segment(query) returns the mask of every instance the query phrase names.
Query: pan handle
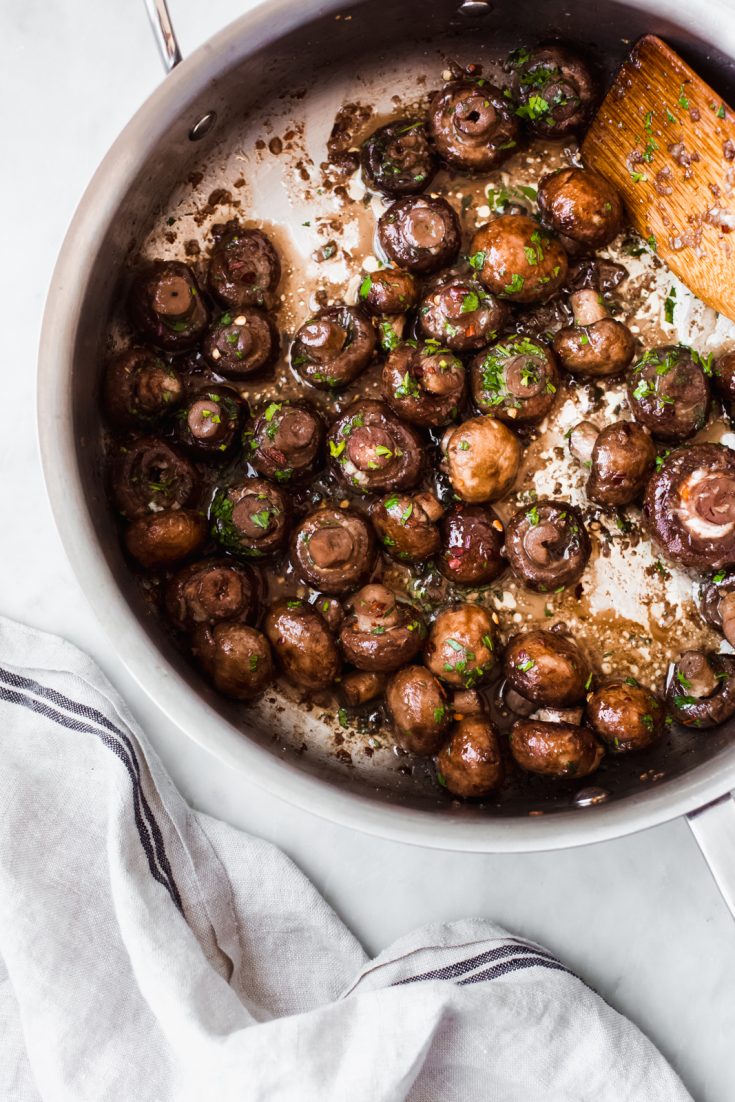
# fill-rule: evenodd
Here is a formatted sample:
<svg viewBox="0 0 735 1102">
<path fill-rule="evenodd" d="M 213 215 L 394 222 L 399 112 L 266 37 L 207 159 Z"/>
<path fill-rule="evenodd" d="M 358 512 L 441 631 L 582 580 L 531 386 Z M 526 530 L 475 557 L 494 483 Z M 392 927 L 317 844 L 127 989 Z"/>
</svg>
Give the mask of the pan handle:
<svg viewBox="0 0 735 1102">
<path fill-rule="evenodd" d="M 166 0 L 145 0 L 146 8 L 161 56 L 167 73 L 171 71 L 182 59 L 178 43 L 168 10 Z"/>
<path fill-rule="evenodd" d="M 728 793 L 718 799 L 687 815 L 687 820 L 721 894 L 735 919 L 735 800 L 732 793 Z"/>
</svg>

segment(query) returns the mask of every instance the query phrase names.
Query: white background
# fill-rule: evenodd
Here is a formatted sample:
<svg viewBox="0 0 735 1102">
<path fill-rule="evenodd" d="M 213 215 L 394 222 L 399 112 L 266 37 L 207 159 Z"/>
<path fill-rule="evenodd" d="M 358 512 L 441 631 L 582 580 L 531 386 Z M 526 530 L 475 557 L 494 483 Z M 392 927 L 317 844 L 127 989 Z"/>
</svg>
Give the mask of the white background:
<svg viewBox="0 0 735 1102">
<path fill-rule="evenodd" d="M 3 212 L 0 281 L 2 391 L 0 444 L 0 612 L 66 636 L 93 655 L 130 704 L 183 791 L 196 806 L 277 843 L 299 863 L 372 953 L 417 924 L 470 915 L 487 916 L 550 946 L 620 1011 L 635 1019 L 673 1063 L 698 1101 L 731 1102 L 735 1096 L 735 928 L 685 823 L 680 821 L 621 841 L 548 855 L 482 856 L 425 851 L 361 836 L 286 806 L 210 758 L 169 724 L 126 674 L 82 596 L 56 535 L 42 485 L 35 431 L 35 360 L 43 303 L 52 267 L 72 212 L 92 172 L 125 122 L 163 77 L 141 0 L 113 3 L 94 0 L 4 0 L 0 11 L 0 208 Z M 248 0 L 170 0 L 184 55 L 248 6 Z"/>
</svg>

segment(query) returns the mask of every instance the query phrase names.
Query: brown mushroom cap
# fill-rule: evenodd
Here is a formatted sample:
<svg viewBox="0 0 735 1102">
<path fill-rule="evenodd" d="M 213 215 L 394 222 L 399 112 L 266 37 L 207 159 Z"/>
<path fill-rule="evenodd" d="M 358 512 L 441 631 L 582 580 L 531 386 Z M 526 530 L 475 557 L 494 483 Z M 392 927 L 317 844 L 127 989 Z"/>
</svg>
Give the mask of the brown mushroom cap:
<svg viewBox="0 0 735 1102">
<path fill-rule="evenodd" d="M 731 646 L 735 646 L 735 572 L 729 567 L 727 570 L 721 570 L 705 581 L 700 588 L 700 610 L 705 621 L 722 633 Z"/>
<path fill-rule="evenodd" d="M 239 622 L 226 622 L 213 625 L 203 624 L 196 628 L 192 637 L 192 651 L 211 678 L 217 691 L 237 700 L 251 700 L 261 694 L 273 680 L 274 673 L 272 653 L 267 639 L 260 631 Z"/>
<path fill-rule="evenodd" d="M 596 84 L 589 66 L 583 58 L 558 43 L 541 44 L 531 50 L 516 51 L 509 60 L 509 66 L 514 74 L 512 87 L 521 104 L 516 113 L 521 117 L 532 132 L 546 138 L 562 138 L 581 129 L 589 118 L 598 96 Z"/>
<path fill-rule="evenodd" d="M 280 350 L 280 337 L 273 321 L 266 313 L 255 307 L 244 307 L 221 314 L 205 335 L 202 345 L 202 354 L 217 374 L 231 379 L 244 379 L 269 368 L 277 358 Z"/>
<path fill-rule="evenodd" d="M 510 734 L 510 748 L 514 759 L 521 768 L 535 774 L 558 777 L 585 777 L 597 769 L 605 752 L 589 727 L 565 723 L 547 722 L 527 719 L 516 721 Z"/>
<path fill-rule="evenodd" d="M 444 511 L 437 500 L 428 494 L 409 495 L 392 493 L 374 502 L 370 508 L 370 516 L 382 546 L 389 555 L 402 561 L 414 563 L 424 561 L 439 550 L 440 538 L 435 519 Z"/>
<path fill-rule="evenodd" d="M 339 675 L 342 663 L 336 643 L 324 619 L 317 608 L 299 599 L 284 599 L 273 606 L 268 612 L 264 621 L 264 631 L 287 678 L 300 688 L 309 691 L 317 691 L 329 688 Z"/>
<path fill-rule="evenodd" d="M 408 751 L 418 754 L 433 754 L 441 747 L 451 720 L 451 709 L 447 702 L 446 694 L 439 681 L 423 666 L 411 665 L 398 670 L 391 679 L 386 690 L 386 703 L 398 742 Z"/>
<path fill-rule="evenodd" d="M 396 268 L 387 268 L 365 275 L 360 285 L 359 294 L 360 301 L 372 315 L 401 315 L 414 308 L 419 302 L 420 289 L 416 277 L 409 272 Z"/>
<path fill-rule="evenodd" d="M 534 303 L 551 297 L 564 283 L 568 266 L 567 255 L 560 243 L 539 226 L 535 220 L 523 214 L 507 214 L 496 217 L 476 231 L 471 244 L 472 263 L 478 272 L 480 279 L 489 291 L 501 298 L 518 303 Z"/>
<path fill-rule="evenodd" d="M 211 254 L 208 278 L 210 290 L 225 307 L 239 310 L 245 307 L 258 307 L 272 308 L 276 302 L 276 293 L 281 274 L 281 265 L 276 251 L 267 236 L 260 229 L 242 229 L 235 227 L 220 237 Z"/>
<path fill-rule="evenodd" d="M 125 545 L 130 555 L 142 566 L 148 569 L 159 569 L 182 561 L 197 552 L 203 544 L 207 535 L 206 519 L 200 514 L 190 510 L 176 509 L 149 514 L 136 518 L 127 529 L 125 535 Z"/>
<path fill-rule="evenodd" d="M 423 298 L 419 312 L 419 320 L 421 328 L 427 337 L 456 352 L 464 352 L 478 349 L 493 339 L 506 320 L 508 312 L 507 306 L 484 289 L 476 279 L 451 274 L 440 279 Z"/>
<path fill-rule="evenodd" d="M 666 704 L 673 719 L 686 726 L 701 729 L 713 727 L 725 722 L 735 714 L 735 655 L 691 650 L 682 654 L 669 670 L 666 688 Z"/>
<path fill-rule="evenodd" d="M 487 681 L 495 665 L 496 631 L 490 612 L 481 605 L 467 603 L 441 611 L 432 625 L 425 649 L 425 661 L 427 666 L 436 677 L 448 684 L 464 688 L 472 688 Z"/>
<path fill-rule="evenodd" d="M 426 427 L 440 427 L 455 419 L 465 395 L 465 370 L 463 364 L 454 353 L 432 341 L 419 346 L 407 342 L 399 344 L 389 355 L 383 368 L 382 389 L 385 399 L 396 415 L 411 423 Z"/>
<path fill-rule="evenodd" d="M 453 795 L 465 798 L 480 798 L 489 795 L 501 786 L 504 778 L 504 769 L 497 730 L 491 721 L 483 716 L 469 716 L 457 724 L 448 743 L 436 756 L 435 761 L 438 778 Z"/>
<path fill-rule="evenodd" d="M 325 439 L 325 427 L 321 415 L 305 401 L 286 402 L 269 402 L 256 419 L 251 432 L 245 434 L 246 445 L 250 448 L 248 458 L 259 474 L 280 484 L 286 484 L 298 482 L 311 475 L 322 465 Z"/>
<path fill-rule="evenodd" d="M 723 401 L 726 411 L 732 420 L 735 407 L 735 350 L 731 350 L 722 355 L 715 363 L 713 368 L 711 382 L 716 393 Z"/>
<path fill-rule="evenodd" d="M 169 618 L 179 631 L 190 631 L 202 623 L 212 625 L 219 622 L 232 621 L 251 623 L 257 617 L 260 586 L 260 580 L 249 567 L 230 558 L 206 558 L 189 565 L 178 571 L 168 582 L 165 593 L 165 605 Z"/>
<path fill-rule="evenodd" d="M 429 123 L 434 143 L 443 161 L 468 173 L 485 173 L 497 168 L 511 156 L 518 146 L 521 129 L 511 107 L 503 92 L 485 79 L 451 82 L 432 96 L 429 112 Z"/>
<path fill-rule="evenodd" d="M 415 273 L 429 273 L 437 271 L 453 262 L 459 252 L 461 237 L 459 221 L 455 212 L 447 201 L 440 197 L 416 196 L 396 200 L 381 216 L 378 223 L 378 235 L 380 243 L 388 258 L 399 266 Z"/>
<path fill-rule="evenodd" d="M 372 529 L 363 516 L 353 510 L 327 506 L 307 515 L 295 529 L 291 543 L 291 560 L 297 574 L 310 585 L 328 594 L 338 594 L 350 591 L 370 576 L 375 562 L 375 548 Z"/>
<path fill-rule="evenodd" d="M 625 218 L 622 200 L 617 190 L 606 178 L 596 171 L 570 166 L 544 176 L 538 185 L 538 203 L 544 223 L 557 234 L 562 235 L 586 250 L 596 250 L 609 244 L 620 232 L 623 227 Z"/>
<path fill-rule="evenodd" d="M 180 376 L 174 368 L 168 365 L 152 350 L 141 347 L 133 347 L 121 351 L 109 362 L 105 374 L 103 388 L 103 402 L 108 419 L 118 428 L 133 429 L 155 425 L 176 410 L 183 394 L 183 384 Z"/>
<path fill-rule="evenodd" d="M 559 384 L 559 374 L 554 353 L 549 346 L 539 340 L 520 334 L 515 334 L 501 340 L 479 353 L 471 363 L 471 382 L 474 401 L 480 410 L 509 423 L 528 424 L 539 421 L 549 413 L 554 404 Z"/>
<path fill-rule="evenodd" d="M 563 502 L 539 499 L 532 506 L 521 509 L 512 516 L 506 527 L 506 552 L 513 572 L 525 585 L 540 592 L 550 592 L 578 581 L 584 571 L 591 553 L 591 547 L 581 514 L 575 507 Z"/>
<path fill-rule="evenodd" d="M 457 427 L 449 430 L 443 443 L 448 474 L 453 487 L 458 496 L 470 504 L 489 502 L 500 499 L 512 488 L 521 460 L 521 445 L 514 433 L 498 420 L 488 416 L 482 416 L 466 420 Z"/>
<path fill-rule="evenodd" d="M 360 158 L 363 177 L 368 187 L 392 197 L 417 194 L 426 188 L 438 169 L 437 158 L 430 144 L 424 120 L 415 118 L 404 118 L 391 121 L 375 130 L 363 143 Z"/>
<path fill-rule="evenodd" d="M 441 524 L 442 551 L 437 563 L 443 575 L 456 584 L 479 586 L 486 585 L 498 578 L 506 568 L 507 563 L 502 554 L 505 527 L 491 508 L 480 506 L 467 506 L 458 504 L 444 518 Z"/>
<path fill-rule="evenodd" d="M 386 404 L 372 399 L 358 399 L 349 406 L 333 424 L 328 435 L 329 453 L 335 472 L 352 490 L 364 493 L 411 489 L 420 481 L 424 463 L 424 444 L 414 429 L 397 418 Z"/>
<path fill-rule="evenodd" d="M 590 676 L 589 664 L 576 644 L 570 639 L 558 633 L 542 630 L 533 630 L 519 633 L 511 637 L 507 644 L 503 661 L 503 669 L 506 680 L 523 698 L 539 705 L 566 707 L 584 699 Z"/>
<path fill-rule="evenodd" d="M 691 350 L 679 345 L 649 349 L 630 371 L 628 378 L 628 400 L 635 419 L 646 426 L 657 439 L 679 443 L 692 436 L 706 424 L 710 405 L 710 390 L 705 368 L 711 371 L 708 363 Z"/>
<path fill-rule="evenodd" d="M 181 262 L 157 260 L 140 268 L 134 275 L 129 298 L 129 313 L 133 326 L 143 339 L 156 347 L 172 353 L 186 350 L 193 347 L 201 337 L 208 323 L 208 312 L 193 272 L 187 265 Z"/>
<path fill-rule="evenodd" d="M 238 392 L 228 387 L 215 385 L 193 391 L 182 405 L 175 422 L 175 433 L 178 443 L 191 454 L 199 458 L 207 458 L 211 460 L 222 460 L 239 442 L 239 431 L 242 422 L 247 413 L 247 408 Z"/>
<path fill-rule="evenodd" d="M 573 292 L 569 299 L 574 313 L 575 325 L 559 328 L 553 339 L 553 348 L 563 367 L 572 374 L 587 377 L 608 377 L 616 375 L 627 369 L 633 358 L 635 350 L 635 341 L 629 329 L 622 323 L 610 317 L 598 291 L 586 289 Z"/>
<path fill-rule="evenodd" d="M 425 627 L 422 620 L 408 603 L 398 601 L 394 593 L 381 584 L 374 583 L 363 587 L 346 602 L 347 617 L 340 633 L 340 642 L 346 659 L 360 670 L 384 672 L 392 671 L 411 661 L 421 648 L 425 635 Z"/>
<path fill-rule="evenodd" d="M 212 525 L 211 534 L 227 550 L 236 555 L 251 559 L 262 558 L 283 548 L 288 538 L 291 520 L 290 502 L 280 489 L 263 479 L 246 478 L 228 487 L 221 487 L 216 491 L 210 510 Z"/>
<path fill-rule="evenodd" d="M 633 678 L 613 680 L 594 692 L 588 700 L 587 709 L 588 720 L 596 734 L 613 752 L 620 753 L 649 747 L 664 734 L 666 715 L 663 705 L 652 691 L 636 682 Z"/>
<path fill-rule="evenodd" d="M 592 451 L 590 473 L 586 488 L 587 496 L 593 501 L 606 506 L 621 506 L 633 502 L 642 494 L 655 467 L 656 450 L 650 435 L 635 422 L 619 421 L 605 427 L 597 437 Z"/>
<path fill-rule="evenodd" d="M 318 389 L 330 391 L 344 388 L 356 379 L 372 360 L 377 341 L 375 330 L 366 314 L 357 306 L 336 305 L 321 310 L 301 326 L 295 336 L 291 350 L 291 365 L 302 379 Z"/>
<path fill-rule="evenodd" d="M 121 514 L 131 520 L 151 512 L 180 508 L 191 503 L 199 488 L 200 481 L 198 473 L 194 467 L 180 452 L 158 437 L 140 437 L 120 448 L 113 462 L 111 472 L 111 486 L 114 503 Z"/>
</svg>

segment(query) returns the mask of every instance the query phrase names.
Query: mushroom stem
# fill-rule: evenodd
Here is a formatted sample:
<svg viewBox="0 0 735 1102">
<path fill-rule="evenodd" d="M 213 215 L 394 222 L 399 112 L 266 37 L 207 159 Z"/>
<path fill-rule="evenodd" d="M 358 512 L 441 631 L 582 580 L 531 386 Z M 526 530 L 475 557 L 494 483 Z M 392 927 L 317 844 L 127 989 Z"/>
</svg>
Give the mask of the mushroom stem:
<svg viewBox="0 0 735 1102">
<path fill-rule="evenodd" d="M 543 707 L 533 714 L 533 718 L 538 721 L 552 723 L 564 723 L 579 726 L 581 725 L 584 710 L 582 706 L 566 708 Z"/>
<path fill-rule="evenodd" d="M 704 653 L 700 651 L 687 651 L 680 657 L 678 664 L 679 679 L 684 686 L 687 694 L 699 699 L 708 697 L 713 695 L 717 689 L 719 682 Z"/>
<path fill-rule="evenodd" d="M 725 639 L 735 648 L 735 591 L 731 591 L 724 596 L 720 602 L 719 608 L 722 624 L 722 629 Z"/>
<path fill-rule="evenodd" d="M 429 492 L 424 492 L 416 494 L 414 500 L 423 510 L 427 517 L 432 523 L 437 521 L 444 515 L 444 508 L 435 496 Z"/>
<path fill-rule="evenodd" d="M 595 444 L 600 431 L 592 422 L 582 421 L 572 428 L 569 435 L 569 447 L 573 456 L 582 464 L 590 462 Z"/>
<path fill-rule="evenodd" d="M 386 678 L 382 673 L 358 671 L 346 674 L 342 682 L 342 692 L 346 703 L 352 707 L 368 702 L 381 694 L 385 688 Z"/>
<path fill-rule="evenodd" d="M 569 300 L 576 326 L 586 327 L 593 324 L 608 316 L 608 312 L 601 297 L 597 291 L 589 289 L 582 289 L 571 294 Z"/>
</svg>

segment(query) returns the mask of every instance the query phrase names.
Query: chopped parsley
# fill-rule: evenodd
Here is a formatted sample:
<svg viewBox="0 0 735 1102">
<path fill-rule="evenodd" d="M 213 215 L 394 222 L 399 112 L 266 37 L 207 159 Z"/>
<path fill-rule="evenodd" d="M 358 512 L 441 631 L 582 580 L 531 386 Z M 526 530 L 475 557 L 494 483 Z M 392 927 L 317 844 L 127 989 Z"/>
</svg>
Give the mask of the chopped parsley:
<svg viewBox="0 0 735 1102">
<path fill-rule="evenodd" d="M 365 276 L 360 285 L 358 294 L 361 299 L 366 299 L 372 286 L 372 279 L 369 273 L 365 275 Z"/>
</svg>

